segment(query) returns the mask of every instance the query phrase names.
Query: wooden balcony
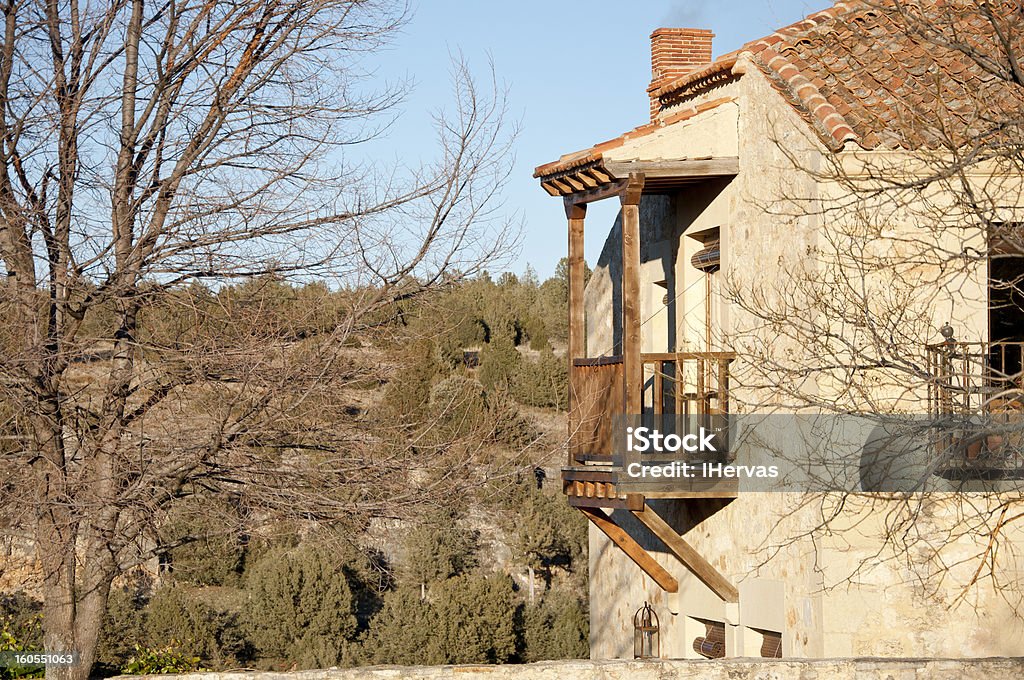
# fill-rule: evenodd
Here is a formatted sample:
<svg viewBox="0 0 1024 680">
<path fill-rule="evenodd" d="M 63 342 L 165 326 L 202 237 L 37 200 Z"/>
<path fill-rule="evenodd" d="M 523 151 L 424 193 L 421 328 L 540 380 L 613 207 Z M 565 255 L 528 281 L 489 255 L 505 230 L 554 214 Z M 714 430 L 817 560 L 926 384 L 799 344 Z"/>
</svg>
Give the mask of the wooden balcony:
<svg viewBox="0 0 1024 680">
<path fill-rule="evenodd" d="M 1024 342 L 969 343 L 950 341 L 927 346 L 929 420 L 933 425 L 933 445 L 936 455 L 942 458 L 936 474 L 949 479 L 1024 479 Z"/>
<path fill-rule="evenodd" d="M 620 494 L 616 488 L 622 469 L 616 465 L 614 446 L 615 418 L 625 416 L 625 403 L 640 404 L 640 417 L 647 423 L 665 423 L 668 429 L 675 422 L 711 428 L 714 422 L 729 413 L 729 367 L 736 355 L 729 352 L 680 352 L 676 353 L 646 353 L 639 355 L 644 377 L 637 394 L 630 400 L 624 377 L 624 360 L 619 356 L 574 360 L 570 377 L 571 401 L 568 459 L 562 475 L 564 491 L 575 506 L 631 507 L 630 494 Z M 736 497 L 735 480 L 693 480 L 666 480 L 651 486 L 645 496 L 654 498 Z"/>
<path fill-rule="evenodd" d="M 569 457 L 562 473 L 563 488 L 570 504 L 575 506 L 664 591 L 677 592 L 679 584 L 636 538 L 617 523 L 615 508 L 629 512 L 678 558 L 686 567 L 725 602 L 738 602 L 738 590 L 647 503 L 647 498 L 735 498 L 736 488 L 698 488 L 681 482 L 655 496 L 645 487 L 642 493 L 628 493 L 620 486 L 613 441 L 616 416 L 655 417 L 677 412 L 700 419 L 721 416 L 728 412 L 728 365 L 732 355 L 708 353 L 641 354 L 641 256 L 640 203 L 646 186 L 658 194 L 708 179 L 720 180 L 734 177 L 739 171 L 738 159 L 651 161 L 606 164 L 601 155 L 566 165 L 560 162 L 537 170 L 547 193 L 562 197 L 568 225 L 568 355 L 570 363 Z M 621 203 L 620 300 L 612 311 L 621 323 L 621 357 L 585 358 L 584 291 L 584 222 L 588 203 L 614 197 Z"/>
</svg>

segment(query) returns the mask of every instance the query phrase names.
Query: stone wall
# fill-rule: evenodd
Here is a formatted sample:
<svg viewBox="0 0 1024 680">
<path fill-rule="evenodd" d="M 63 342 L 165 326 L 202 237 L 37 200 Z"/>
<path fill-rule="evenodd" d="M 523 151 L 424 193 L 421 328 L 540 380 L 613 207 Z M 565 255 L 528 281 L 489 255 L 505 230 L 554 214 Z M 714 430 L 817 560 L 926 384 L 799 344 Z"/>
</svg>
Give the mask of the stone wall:
<svg viewBox="0 0 1024 680">
<path fill-rule="evenodd" d="M 714 661 L 679 660 L 644 662 L 622 661 L 558 661 L 521 665 L 410 667 L 376 667 L 320 670 L 288 673 L 253 672 L 208 673 L 173 676 L 148 676 L 156 680 L 334 680 L 438 680 L 452 678 L 463 680 L 561 680 L 565 678 L 584 680 L 661 680 L 697 678 L 704 680 L 773 680 L 787 678 L 809 678 L 836 680 L 958 680 L 962 678 L 983 678 L 987 680 L 1018 679 L 1024 676 L 1024 658 L 995 658 L 962 660 L 940 659 L 873 659 L 765 660 L 740 658 Z"/>
<path fill-rule="evenodd" d="M 908 546 L 893 528 L 902 501 L 873 497 L 743 492 L 736 500 L 658 501 L 653 505 L 666 521 L 741 591 L 738 606 L 725 605 L 626 510 L 615 510 L 612 518 L 679 582 L 679 593 L 667 594 L 596 528 L 590 526 L 590 645 L 593 659 L 632 658 L 632 614 L 647 600 L 660 616 L 662 653 L 673 658 L 696 658 L 692 640 L 705 634 L 708 623 L 724 624 L 728 657 L 757 655 L 766 633 L 781 633 L 784 658 L 888 657 L 987 657 L 1024 653 L 1024 619 L 1019 615 L 1017 586 L 1024 571 L 1024 523 L 1003 533 L 996 578 L 973 580 L 989 538 L 984 530 L 964 531 L 963 513 L 978 519 L 999 517 L 999 496 L 935 494 L 906 506 L 917 515 Z M 712 349 L 736 349 L 740 354 L 731 365 L 730 403 L 740 413 L 745 405 L 773 403 L 773 375 L 759 368 L 758 351 L 795 366 L 812 350 L 784 333 L 776 333 L 754 316 L 714 292 L 727 288 L 785 311 L 793 305 L 782 302 L 816 261 L 807 254 L 837 247 L 822 235 L 839 228 L 821 215 L 776 206 L 782 196 L 828 197 L 841 188 L 788 169 L 792 153 L 808 168 L 824 167 L 823 149 L 805 124 L 753 64 L 742 79 L 719 87 L 706 97 L 732 97 L 733 101 L 607 151 L 605 159 L 624 160 L 739 155 L 741 173 L 730 182 L 699 182 L 680 189 L 672 198 L 646 194 L 641 203 L 641 335 L 644 351 L 707 349 L 704 276 L 689 261 L 703 243 L 689 236 L 719 227 L 722 250 L 721 282 L 712 286 Z M 615 221 L 586 291 L 588 357 L 618 352 L 620 296 L 620 224 Z M 963 338 L 982 339 L 967 330 L 985 322 L 984 281 L 952 286 L 959 317 L 940 304 L 927 328 L 936 329 L 948 315 Z M 904 373 L 870 375 L 860 386 L 893 387 L 910 400 L 906 412 L 925 412 L 920 393 L 909 391 Z M 819 397 L 846 388 L 824 379 L 799 388 Z M 919 222 L 902 218 L 891 222 L 912 235 Z M 587 224 L 588 238 L 608 227 L 592 221 Z M 823 517 L 829 517 L 831 532 L 818 532 Z M 658 305 L 664 293 L 672 305 Z M 805 320 L 820 325 L 811 312 Z"/>
</svg>

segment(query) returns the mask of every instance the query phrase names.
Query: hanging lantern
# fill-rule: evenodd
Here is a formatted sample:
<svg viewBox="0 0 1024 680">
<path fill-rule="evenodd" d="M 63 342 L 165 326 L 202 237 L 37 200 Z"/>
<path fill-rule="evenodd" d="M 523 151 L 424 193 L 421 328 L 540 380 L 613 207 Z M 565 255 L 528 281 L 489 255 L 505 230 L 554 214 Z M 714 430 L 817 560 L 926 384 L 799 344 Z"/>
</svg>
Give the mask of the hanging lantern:
<svg viewBox="0 0 1024 680">
<path fill-rule="evenodd" d="M 645 601 L 643 606 L 633 616 L 634 634 L 634 659 L 645 659 L 660 658 L 660 629 L 658 617 L 649 604 Z"/>
</svg>

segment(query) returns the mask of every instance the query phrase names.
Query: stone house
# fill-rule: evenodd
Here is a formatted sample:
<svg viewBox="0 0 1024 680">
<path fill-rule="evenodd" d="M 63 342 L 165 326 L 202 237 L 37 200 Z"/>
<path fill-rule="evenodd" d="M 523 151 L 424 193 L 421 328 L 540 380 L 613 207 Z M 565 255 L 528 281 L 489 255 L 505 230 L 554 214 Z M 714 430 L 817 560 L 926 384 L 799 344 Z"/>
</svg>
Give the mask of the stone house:
<svg viewBox="0 0 1024 680">
<path fill-rule="evenodd" d="M 568 501 L 590 519 L 591 657 L 618 658 L 634 656 L 634 613 L 648 601 L 658 617 L 661 657 L 1002 656 L 1024 653 L 1024 625 L 1020 617 L 1020 522 L 1005 521 L 1020 511 L 1021 455 L 1001 449 L 1011 437 L 942 435 L 948 448 L 940 465 L 933 442 L 915 444 L 920 460 L 909 487 L 888 488 L 864 473 L 866 443 L 860 439 L 855 481 L 783 492 L 724 478 L 636 480 L 626 475 L 619 416 L 697 421 L 746 413 L 864 412 L 928 417 L 928 433 L 947 415 L 999 413 L 1010 431 L 1017 425 L 1024 321 L 1015 284 L 1024 270 L 1016 224 L 1023 222 L 1020 166 L 996 154 L 966 164 L 960 155 L 1017 144 L 1022 90 L 942 38 L 908 30 L 908 20 L 891 4 L 843 2 L 714 60 L 710 30 L 663 28 L 652 33 L 651 121 L 611 140 L 540 166 L 535 173 L 545 191 L 564 200 L 569 235 L 571 404 L 569 454 L 561 479 Z M 586 204 L 603 198 L 622 201 L 616 223 L 597 227 L 605 248 L 586 287 L 582 278 Z M 982 46 L 995 39 L 991 26 L 955 3 L 917 2 L 939 27 L 954 26 Z M 1011 3 L 998 3 L 1006 22 L 1022 22 Z M 743 463 L 743 454 L 733 450 L 727 462 Z"/>
</svg>

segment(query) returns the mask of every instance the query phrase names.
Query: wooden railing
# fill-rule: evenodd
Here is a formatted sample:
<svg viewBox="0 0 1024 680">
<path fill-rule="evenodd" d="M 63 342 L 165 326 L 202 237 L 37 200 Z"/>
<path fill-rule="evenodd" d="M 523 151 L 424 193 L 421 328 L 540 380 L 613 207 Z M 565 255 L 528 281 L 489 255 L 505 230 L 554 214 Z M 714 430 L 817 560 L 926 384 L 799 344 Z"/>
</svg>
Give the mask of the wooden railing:
<svg viewBox="0 0 1024 680">
<path fill-rule="evenodd" d="M 934 450 L 945 460 L 943 475 L 1001 477 L 1024 476 L 1024 348 L 1024 342 L 967 343 L 951 341 L 927 346 L 929 419 L 935 424 Z"/>
<path fill-rule="evenodd" d="M 725 415 L 729 413 L 729 366 L 736 354 L 728 352 L 642 353 L 641 362 L 645 370 L 645 380 L 640 402 L 643 406 L 643 416 L 675 414 L 693 417 Z M 576 465 L 591 462 L 611 462 L 613 451 L 613 416 L 624 415 L 624 367 L 621 355 L 593 359 L 574 359 L 570 382 L 571 395 L 569 465 Z"/>
<path fill-rule="evenodd" d="M 724 415 L 729 412 L 729 366 L 736 354 L 729 352 L 642 353 L 641 360 L 645 370 L 645 393 L 642 401 L 645 411 L 656 415 L 673 414 L 687 416 Z"/>
</svg>

